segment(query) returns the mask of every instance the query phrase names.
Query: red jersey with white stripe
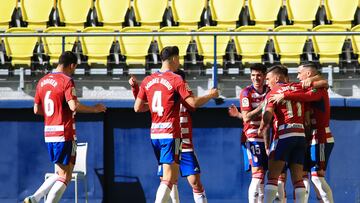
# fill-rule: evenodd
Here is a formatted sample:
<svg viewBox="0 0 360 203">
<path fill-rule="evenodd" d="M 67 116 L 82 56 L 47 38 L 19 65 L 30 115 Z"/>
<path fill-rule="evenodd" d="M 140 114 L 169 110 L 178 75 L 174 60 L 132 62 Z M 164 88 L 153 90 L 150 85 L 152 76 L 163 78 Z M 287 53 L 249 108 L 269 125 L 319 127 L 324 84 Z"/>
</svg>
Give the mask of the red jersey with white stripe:
<svg viewBox="0 0 360 203">
<path fill-rule="evenodd" d="M 189 111 L 194 111 L 194 109 L 190 107 L 185 103 L 187 102 L 182 102 L 180 108 L 180 124 L 181 128 L 182 148 L 182 152 L 189 152 L 193 151 L 192 128 L 192 119 L 190 114 Z M 192 94 L 192 91 L 189 92 Z"/>
<path fill-rule="evenodd" d="M 40 79 L 37 85 L 35 97 L 35 103 L 39 105 L 39 107 L 43 109 L 44 115 L 45 126 L 44 130 L 45 134 L 45 142 L 60 142 L 76 140 L 75 127 L 75 120 L 74 118 L 75 112 L 72 112 L 69 107 L 67 102 L 70 100 L 77 100 L 75 87 L 74 82 L 72 78 L 64 74 L 59 72 L 60 73 L 50 73 Z"/>
<path fill-rule="evenodd" d="M 310 115 L 312 127 L 312 142 L 319 143 L 333 143 L 334 139 L 332 135 L 329 127 L 330 119 L 330 105 L 328 93 L 325 88 L 314 89 L 316 88 L 309 88 L 306 90 L 302 90 L 291 92 L 286 92 L 284 95 L 284 99 L 295 100 L 293 101 L 309 102 Z"/>
<path fill-rule="evenodd" d="M 142 81 L 139 92 L 137 97 L 143 101 L 147 101 L 151 112 L 152 123 L 151 130 L 151 139 L 160 139 L 179 138 L 181 137 L 180 120 L 179 112 L 180 108 L 180 103 L 181 99 L 183 100 L 192 95 L 188 87 L 180 76 L 170 71 L 163 72 L 165 73 L 159 72 L 153 73 L 152 75 L 148 76 Z"/>
<path fill-rule="evenodd" d="M 257 90 L 252 86 L 254 85 L 250 85 L 243 89 L 240 94 L 240 107 L 241 111 L 247 111 L 249 112 L 257 108 L 265 98 L 265 97 L 267 93 L 267 88 L 268 87 L 264 86 L 264 92 L 262 93 L 257 92 Z M 261 118 L 261 114 L 259 116 L 251 121 L 245 122 L 243 123 L 244 127 L 243 130 L 245 135 L 249 141 L 263 141 L 263 137 L 258 135 L 258 129 L 260 125 Z"/>
<path fill-rule="evenodd" d="M 274 109 L 274 125 L 276 129 L 274 135 L 273 139 L 280 139 L 293 136 L 305 136 L 304 131 L 304 103 L 302 102 L 292 101 L 288 100 L 284 100 L 283 102 L 279 104 L 272 102 L 267 102 L 266 108 L 271 107 Z M 289 83 L 287 84 L 279 84 L 272 89 L 266 97 L 266 101 L 268 101 L 270 97 L 274 94 L 279 94 L 287 92 L 292 91 L 300 90 L 302 88 L 300 84 L 294 83 Z"/>
</svg>

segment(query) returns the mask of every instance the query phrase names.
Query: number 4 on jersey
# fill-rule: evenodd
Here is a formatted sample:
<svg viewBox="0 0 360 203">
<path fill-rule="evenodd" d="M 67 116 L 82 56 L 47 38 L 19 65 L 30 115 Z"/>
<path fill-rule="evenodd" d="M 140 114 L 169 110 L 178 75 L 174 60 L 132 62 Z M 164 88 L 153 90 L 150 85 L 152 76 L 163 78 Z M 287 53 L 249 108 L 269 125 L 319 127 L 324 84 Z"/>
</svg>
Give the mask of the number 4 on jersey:
<svg viewBox="0 0 360 203">
<path fill-rule="evenodd" d="M 158 116 L 163 116 L 163 113 L 164 109 L 162 105 L 162 92 L 160 91 L 155 91 L 152 99 L 152 111 L 158 114 Z"/>
</svg>

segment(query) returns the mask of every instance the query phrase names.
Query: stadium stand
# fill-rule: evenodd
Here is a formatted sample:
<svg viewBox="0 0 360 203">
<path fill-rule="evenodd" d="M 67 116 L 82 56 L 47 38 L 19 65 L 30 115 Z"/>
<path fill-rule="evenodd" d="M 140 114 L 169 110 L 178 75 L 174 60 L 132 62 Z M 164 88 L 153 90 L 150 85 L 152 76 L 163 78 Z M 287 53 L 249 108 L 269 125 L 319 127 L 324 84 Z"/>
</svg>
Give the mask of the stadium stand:
<svg viewBox="0 0 360 203">
<path fill-rule="evenodd" d="M 213 64 L 214 60 L 214 37 L 212 36 L 197 36 L 196 38 L 199 55 L 203 56 L 203 64 L 205 65 L 208 63 Z M 230 39 L 229 36 L 217 36 L 217 45 L 216 43 L 217 48 L 216 52 L 217 56 L 217 63 L 222 65 L 223 63 L 223 57 L 225 56 L 226 52 L 226 48 Z M 198 30 L 198 32 L 223 32 L 228 30 L 225 28 L 217 27 L 211 26 L 213 27 L 203 27 Z"/>
<path fill-rule="evenodd" d="M 305 43 L 308 38 L 307 36 L 274 36 L 274 40 L 276 53 L 280 55 L 280 59 L 281 63 L 293 63 L 300 64 L 300 57 L 303 52 L 304 47 Z M 303 32 L 307 30 L 303 27 L 295 26 L 279 26 L 274 29 L 275 32 Z"/>
<path fill-rule="evenodd" d="M 38 30 L 38 29 L 42 30 L 46 29 L 49 19 L 51 12 L 56 6 L 56 1 L 54 0 L 21 0 L 21 7 L 22 19 L 28 24 L 27 27 Z"/>
<path fill-rule="evenodd" d="M 4 39 L 6 51 L 7 56 L 11 57 L 11 63 L 13 66 L 18 65 L 25 65 L 30 66 L 32 61 L 31 58 L 33 55 L 33 53 L 35 46 L 39 40 L 38 37 L 5 37 Z M 6 33 L 35 33 L 35 30 L 28 28 L 11 28 L 7 30 L 6 29 Z"/>
<path fill-rule="evenodd" d="M 282 0 L 250 0 L 248 1 L 250 14 L 250 19 L 254 21 L 256 26 L 263 27 L 267 29 L 273 29 L 275 26 L 275 22 L 277 19 L 278 14 L 280 9 L 282 5 Z"/>
<path fill-rule="evenodd" d="M 58 59 L 62 52 L 62 37 L 42 37 L 42 41 L 44 45 L 44 50 L 46 55 L 50 57 L 49 61 L 51 65 L 58 62 Z M 76 32 L 76 28 L 60 27 L 50 27 L 43 31 L 46 33 L 69 33 Z M 65 51 L 69 51 L 73 50 L 74 45 L 77 40 L 77 37 L 65 37 Z"/>
<path fill-rule="evenodd" d="M 333 25 L 342 26 L 348 29 L 350 29 L 352 25 L 352 21 L 354 20 L 354 16 L 357 8 L 358 8 L 359 2 L 358 0 L 348 0 L 344 1 L 334 0 L 325 0 L 324 4 L 325 6 L 327 17 L 332 23 Z"/>
<path fill-rule="evenodd" d="M 125 56 L 126 56 L 126 64 L 130 65 L 131 64 L 140 64 L 145 65 L 146 63 L 146 56 L 148 55 L 148 51 L 151 43 L 153 41 L 153 37 L 144 36 L 134 37 L 127 37 L 123 36 L 125 37 L 120 37 L 119 42 L 120 42 L 121 54 Z M 151 28 L 135 27 L 126 27 L 121 30 L 121 32 L 151 32 Z"/>
<path fill-rule="evenodd" d="M 109 54 L 110 56 L 110 50 L 112 45 L 115 40 L 115 37 L 111 36 L 107 36 L 109 37 L 82 37 L 80 38 L 82 46 L 83 54 L 88 58 L 87 62 L 89 65 L 94 64 L 100 64 L 107 65 Z M 114 32 L 114 30 L 110 28 L 102 27 L 88 27 L 81 31 L 85 33 L 88 32 Z"/>
<path fill-rule="evenodd" d="M 179 24 L 179 26 L 184 27 L 186 27 L 192 30 L 197 30 L 198 28 L 198 24 L 201 20 L 201 16 L 204 10 L 207 3 L 206 0 L 172 0 L 172 7 L 171 7 L 174 19 L 175 22 Z M 188 6 L 191 5 L 193 6 Z"/>
<path fill-rule="evenodd" d="M 358 55 L 360 55 L 360 36 L 356 35 L 353 35 L 351 39 L 352 41 L 353 52 Z M 353 27 L 351 31 L 355 32 L 359 32 L 360 30 L 360 25 L 356 25 L 358 26 Z M 360 58 L 358 58 L 358 62 L 360 63 Z"/>
<path fill-rule="evenodd" d="M 130 5 L 130 0 L 99 0 L 95 1 L 95 7 L 97 12 L 98 22 L 102 23 L 104 27 L 109 27 L 114 29 L 115 30 L 121 30 L 122 28 L 122 23 L 124 23 L 126 14 L 129 9 Z"/>
<path fill-rule="evenodd" d="M 137 22 L 141 23 L 141 26 L 149 28 L 153 30 L 157 30 L 160 28 L 160 24 L 163 20 L 163 16 L 168 5 L 168 1 L 166 0 L 148 1 L 150 0 L 134 0 L 133 8 L 134 8 L 136 20 Z"/>
<path fill-rule="evenodd" d="M 319 61 L 321 64 L 326 63 L 332 63 L 339 64 L 340 60 L 339 56 L 342 52 L 342 49 L 346 36 L 313 36 L 314 48 L 316 54 L 320 56 Z M 313 27 L 313 31 L 318 32 L 329 31 L 333 32 L 340 31 L 347 31 L 344 27 L 332 25 L 320 25 L 314 28 Z"/>
<path fill-rule="evenodd" d="M 264 51 L 269 38 L 268 36 L 235 36 L 235 42 L 237 54 L 241 56 L 241 61 L 243 64 L 248 63 L 258 63 L 262 62 L 262 56 L 264 55 Z M 264 32 L 267 30 L 266 29 L 262 27 L 252 26 L 243 26 L 238 28 L 234 31 L 241 32 Z"/>
<path fill-rule="evenodd" d="M 78 29 L 76 30 L 81 30 L 84 28 L 90 10 L 93 6 L 93 1 L 91 0 L 75 0 L 77 1 L 69 0 L 58 0 L 57 3 L 57 9 L 58 7 L 60 21 L 65 24 L 66 27 L 72 27 Z"/>
<path fill-rule="evenodd" d="M 211 15 L 213 20 L 217 22 L 217 27 L 221 27 L 232 28 L 232 29 L 236 28 L 236 23 L 239 19 L 239 16 L 241 11 L 244 6 L 245 2 L 245 0 L 210 0 L 209 4 L 210 4 Z"/>
<path fill-rule="evenodd" d="M 159 36 L 158 40 L 159 50 L 162 50 L 164 47 L 169 46 L 178 46 L 179 50 L 180 62 L 183 66 L 184 64 L 184 58 L 187 54 L 187 52 L 188 46 L 192 38 L 191 36 L 179 36 L 175 37 L 171 36 Z M 165 27 L 161 29 L 160 28 L 159 32 L 189 32 L 190 30 L 186 28 L 182 27 Z"/>
<path fill-rule="evenodd" d="M 312 29 L 313 27 L 313 22 L 315 21 L 317 12 L 321 4 L 321 0 L 287 0 L 286 3 L 287 12 L 289 20 L 293 22 L 294 25 L 303 27 L 307 29 Z"/>
<path fill-rule="evenodd" d="M 3 30 L 5 30 L 9 28 L 9 25 L 11 21 L 13 13 L 17 6 L 17 0 L 0 0 L 0 31 Z"/>
</svg>

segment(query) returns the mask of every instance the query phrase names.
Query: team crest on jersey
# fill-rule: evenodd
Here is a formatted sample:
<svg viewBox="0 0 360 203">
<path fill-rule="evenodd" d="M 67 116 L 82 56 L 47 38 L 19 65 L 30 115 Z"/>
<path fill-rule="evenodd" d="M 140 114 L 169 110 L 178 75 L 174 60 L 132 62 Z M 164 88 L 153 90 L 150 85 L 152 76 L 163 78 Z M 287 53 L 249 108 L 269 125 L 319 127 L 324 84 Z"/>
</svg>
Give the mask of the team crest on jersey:
<svg viewBox="0 0 360 203">
<path fill-rule="evenodd" d="M 76 96 L 76 91 L 75 87 L 72 87 L 72 95 L 75 96 Z"/>
<path fill-rule="evenodd" d="M 242 103 L 242 107 L 249 107 L 250 103 L 249 104 L 249 99 L 247 98 L 243 98 L 241 102 Z"/>
</svg>

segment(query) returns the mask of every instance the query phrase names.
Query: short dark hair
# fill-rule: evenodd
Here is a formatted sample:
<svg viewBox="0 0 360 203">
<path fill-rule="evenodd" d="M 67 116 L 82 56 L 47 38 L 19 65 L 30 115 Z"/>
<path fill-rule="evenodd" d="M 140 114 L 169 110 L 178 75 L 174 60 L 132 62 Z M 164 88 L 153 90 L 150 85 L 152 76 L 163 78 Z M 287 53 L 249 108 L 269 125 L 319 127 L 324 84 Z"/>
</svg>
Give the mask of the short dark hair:
<svg viewBox="0 0 360 203">
<path fill-rule="evenodd" d="M 175 56 L 179 56 L 179 50 L 177 46 L 169 46 L 165 47 L 161 50 L 160 55 L 161 60 L 164 61 L 168 60 L 172 57 Z"/>
<path fill-rule="evenodd" d="M 72 64 L 77 64 L 77 57 L 73 52 L 69 51 L 64 51 L 66 52 L 63 52 L 59 58 L 59 64 L 64 65 L 62 66 L 66 67 Z"/>
<path fill-rule="evenodd" d="M 288 76 L 288 70 L 286 66 L 280 65 L 275 65 L 271 67 L 270 67 L 267 72 L 268 73 L 272 72 L 277 75 L 282 75 L 286 77 Z"/>
<path fill-rule="evenodd" d="M 306 63 L 300 65 L 303 66 L 305 68 L 311 68 L 315 70 L 319 70 L 321 68 L 315 63 L 310 62 Z"/>
<path fill-rule="evenodd" d="M 267 67 L 263 64 L 259 63 L 256 63 L 250 66 L 250 71 L 253 71 L 254 70 L 262 72 L 264 74 L 266 74 Z"/>
<path fill-rule="evenodd" d="M 181 76 L 184 81 L 185 79 L 185 72 L 183 70 L 179 69 L 173 73 L 177 74 Z"/>
</svg>

